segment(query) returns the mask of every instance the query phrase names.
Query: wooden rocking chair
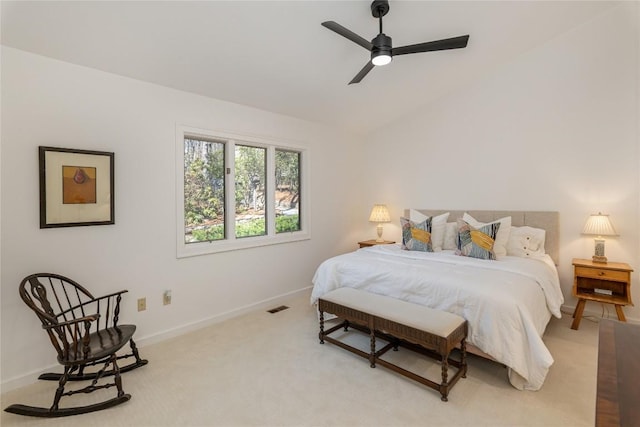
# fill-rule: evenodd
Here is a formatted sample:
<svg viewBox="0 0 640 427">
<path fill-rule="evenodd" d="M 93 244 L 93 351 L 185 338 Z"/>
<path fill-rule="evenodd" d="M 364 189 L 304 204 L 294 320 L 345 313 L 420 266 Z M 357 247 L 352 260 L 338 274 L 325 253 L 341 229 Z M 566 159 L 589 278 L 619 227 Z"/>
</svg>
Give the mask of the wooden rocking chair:
<svg viewBox="0 0 640 427">
<path fill-rule="evenodd" d="M 64 368 L 64 373 L 44 373 L 38 379 L 59 381 L 52 406 L 46 408 L 15 404 L 8 407 L 4 411 L 17 414 L 41 417 L 57 417 L 80 414 L 105 409 L 128 401 L 132 397 L 123 391 L 120 373 L 145 365 L 149 361 L 140 359 L 136 345 L 132 338 L 136 325 L 119 325 L 118 320 L 122 295 L 126 290 L 97 298 L 75 281 L 60 275 L 48 273 L 37 273 L 24 278 L 19 287 L 20 296 L 29 307 L 36 313 L 58 354 L 58 361 Z M 59 408 L 61 397 L 108 388 L 113 386 L 117 387 L 117 396 L 99 403 L 86 406 Z M 80 381 L 91 380 L 90 384 L 83 388 L 64 392 L 67 381 Z M 133 357 L 133 362 L 119 369 L 117 360 Z M 121 356 L 115 354 L 128 343 L 132 352 Z M 98 381 L 111 375 L 115 381 L 98 385 Z M 99 367 L 97 371 L 85 372 L 86 368 Z"/>
</svg>

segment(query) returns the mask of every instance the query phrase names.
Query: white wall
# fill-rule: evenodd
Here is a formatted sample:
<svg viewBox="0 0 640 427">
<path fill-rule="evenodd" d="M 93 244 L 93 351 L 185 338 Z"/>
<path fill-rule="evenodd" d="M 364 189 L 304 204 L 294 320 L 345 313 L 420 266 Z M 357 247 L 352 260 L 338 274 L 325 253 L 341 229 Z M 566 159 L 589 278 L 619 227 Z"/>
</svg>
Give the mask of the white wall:
<svg viewBox="0 0 640 427">
<path fill-rule="evenodd" d="M 77 280 L 97 295 L 125 288 L 130 291 L 123 304 L 122 321 L 137 324 L 137 338 L 142 344 L 249 309 L 274 304 L 279 298 L 309 287 L 314 270 L 323 259 L 353 249 L 359 236 L 351 233 L 354 222 L 362 219 L 352 211 L 357 210 L 359 192 L 342 183 L 354 181 L 358 175 L 353 166 L 359 142 L 357 137 L 308 122 L 177 91 L 3 47 L 2 52 L 2 83 L 1 304 L 2 336 L 1 370 L 3 391 L 36 378 L 33 374 L 55 362 L 54 352 L 36 318 L 19 299 L 17 287 L 23 277 L 34 272 L 56 272 Z M 285 139 L 310 149 L 311 240 L 176 260 L 175 124 Z M 115 225 L 39 230 L 38 149 L 41 145 L 115 152 Z M 163 290 L 172 289 L 173 303 L 167 307 L 162 305 Z M 136 298 L 147 297 L 147 311 L 136 312 Z"/>
<path fill-rule="evenodd" d="M 388 203 L 395 217 L 400 217 L 403 208 L 553 210 L 560 211 L 561 231 L 561 257 L 559 270 L 567 307 L 576 306 L 571 291 L 573 276 L 571 261 L 574 257 L 590 258 L 593 253 L 593 240 L 580 234 L 588 214 L 600 211 L 609 213 L 620 237 L 607 240 L 606 253 L 610 260 L 628 262 L 634 269 L 632 292 L 637 306 L 624 308 L 628 317 L 640 320 L 639 241 L 639 187 L 638 81 L 640 69 L 638 62 L 638 4 L 629 2 L 505 64 L 488 75 L 376 134 L 368 136 L 365 163 L 380 165 L 379 173 L 369 175 L 370 186 L 365 196 L 366 203 Z M 386 225 L 386 237 L 400 239 L 399 224 Z M 590 302 L 586 307 L 600 313 L 600 307 Z M 609 311 L 614 318 L 616 313 L 610 305 Z"/>
</svg>

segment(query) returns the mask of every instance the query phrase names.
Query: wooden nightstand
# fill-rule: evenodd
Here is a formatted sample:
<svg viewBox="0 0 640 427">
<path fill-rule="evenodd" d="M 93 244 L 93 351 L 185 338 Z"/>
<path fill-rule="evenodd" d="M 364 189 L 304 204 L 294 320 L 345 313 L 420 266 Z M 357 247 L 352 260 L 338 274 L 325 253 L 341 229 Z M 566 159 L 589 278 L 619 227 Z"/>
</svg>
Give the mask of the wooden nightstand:
<svg viewBox="0 0 640 427">
<path fill-rule="evenodd" d="M 574 319 L 571 328 L 577 330 L 579 326 L 584 309 L 587 300 L 615 305 L 618 320 L 626 322 L 622 307 L 626 305 L 633 305 L 630 290 L 632 269 L 628 264 L 611 262 L 605 263 L 595 263 L 591 260 L 581 259 L 573 259 L 574 271 L 574 282 L 572 295 L 579 299 L 573 314 Z"/>
<path fill-rule="evenodd" d="M 381 244 L 395 244 L 395 241 L 389 241 L 377 242 L 375 238 L 370 240 L 362 241 L 358 242 L 359 247 L 361 248 L 368 247 Z"/>
</svg>

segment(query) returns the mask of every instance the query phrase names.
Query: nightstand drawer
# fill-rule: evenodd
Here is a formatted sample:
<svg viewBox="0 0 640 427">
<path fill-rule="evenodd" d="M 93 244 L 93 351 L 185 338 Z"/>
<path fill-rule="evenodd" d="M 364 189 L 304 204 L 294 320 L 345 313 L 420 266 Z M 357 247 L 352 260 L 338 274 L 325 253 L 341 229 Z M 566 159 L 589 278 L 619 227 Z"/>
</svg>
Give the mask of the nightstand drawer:
<svg viewBox="0 0 640 427">
<path fill-rule="evenodd" d="M 629 280 L 629 272 L 585 267 L 575 266 L 575 275 L 578 277 L 585 277 L 589 278 L 606 280 L 626 282 Z"/>
</svg>

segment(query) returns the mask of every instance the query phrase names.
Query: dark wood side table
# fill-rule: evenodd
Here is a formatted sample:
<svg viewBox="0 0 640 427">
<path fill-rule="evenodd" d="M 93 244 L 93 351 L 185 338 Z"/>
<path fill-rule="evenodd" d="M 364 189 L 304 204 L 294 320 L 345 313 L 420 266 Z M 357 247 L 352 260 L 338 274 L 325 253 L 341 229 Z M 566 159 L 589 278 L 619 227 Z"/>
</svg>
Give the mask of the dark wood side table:
<svg viewBox="0 0 640 427">
<path fill-rule="evenodd" d="M 381 244 L 395 244 L 395 241 L 389 241 L 377 242 L 375 238 L 370 240 L 362 241 L 358 242 L 358 244 L 360 248 L 373 246 Z"/>
<path fill-rule="evenodd" d="M 626 319 L 622 308 L 626 305 L 633 305 L 630 290 L 632 269 L 628 264 L 615 262 L 601 263 L 596 263 L 591 260 L 581 259 L 573 259 L 574 273 L 573 295 L 579 299 L 573 314 L 574 319 L 571 328 L 577 330 L 579 326 L 586 302 L 592 301 L 614 305 L 619 320 L 624 322 Z"/>
<path fill-rule="evenodd" d="M 596 427 L 625 426 L 636 426 L 640 425 L 640 364 L 640 326 L 608 320 L 601 320 L 599 328 L 598 367 L 597 384 L 596 411 Z"/>
</svg>

